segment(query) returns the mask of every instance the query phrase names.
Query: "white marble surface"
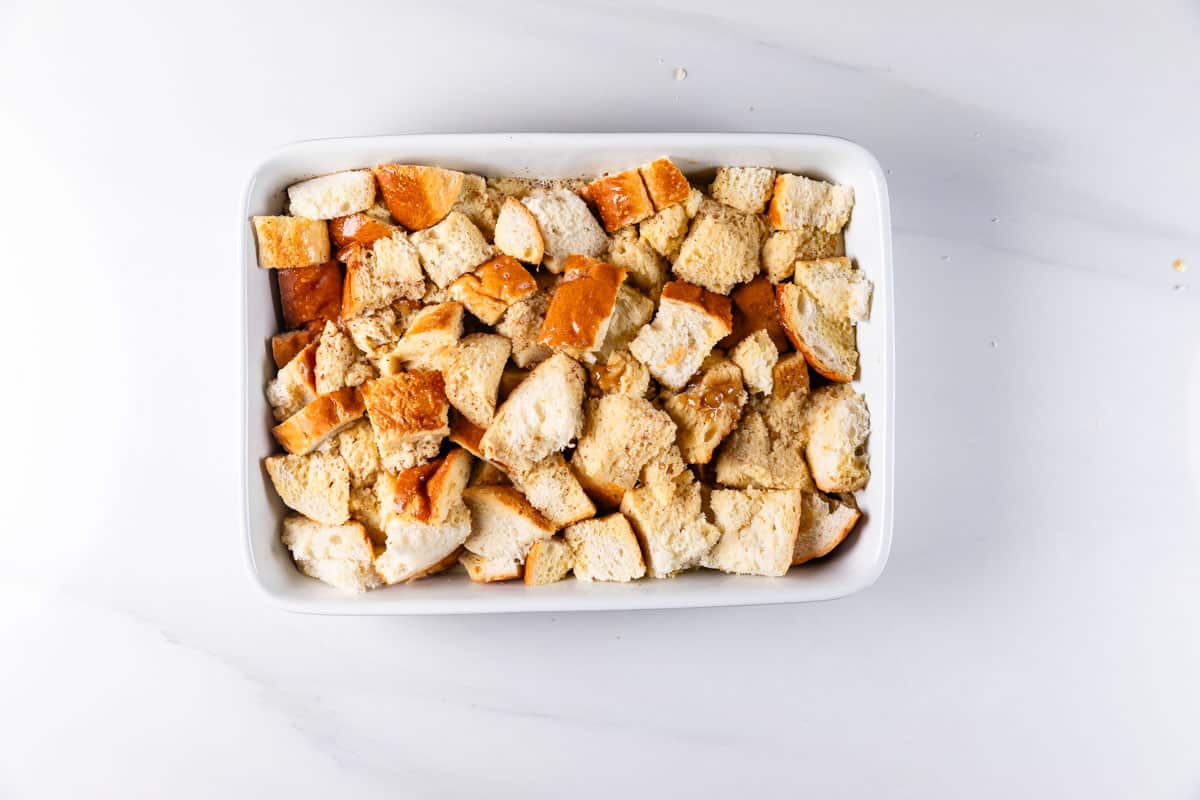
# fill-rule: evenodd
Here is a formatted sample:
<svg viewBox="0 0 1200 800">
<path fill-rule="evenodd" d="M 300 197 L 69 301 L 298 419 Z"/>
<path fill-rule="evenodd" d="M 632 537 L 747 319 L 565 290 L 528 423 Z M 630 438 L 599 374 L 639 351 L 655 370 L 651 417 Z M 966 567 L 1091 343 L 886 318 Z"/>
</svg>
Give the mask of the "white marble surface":
<svg viewBox="0 0 1200 800">
<path fill-rule="evenodd" d="M 676 794 L 798 797 L 1200 797 L 1200 351 L 1200 102 L 1200 7 L 1194 2 L 1137 3 L 683 3 L 651 7 L 613 3 L 353 4 L 59 4 L 18 0 L 0 5 L 0 230 L 6 242 L 3 520 L 0 533 L 0 797 L 503 796 Z M 511 130 L 786 130 L 840 134 L 865 144 L 889 167 L 895 227 L 898 380 L 895 549 L 881 582 L 863 594 L 824 605 L 668 612 L 413 619 L 313 618 L 284 614 L 265 604 L 245 576 L 235 497 L 237 203 L 245 176 L 262 153 L 287 140 L 367 133 Z"/>
</svg>

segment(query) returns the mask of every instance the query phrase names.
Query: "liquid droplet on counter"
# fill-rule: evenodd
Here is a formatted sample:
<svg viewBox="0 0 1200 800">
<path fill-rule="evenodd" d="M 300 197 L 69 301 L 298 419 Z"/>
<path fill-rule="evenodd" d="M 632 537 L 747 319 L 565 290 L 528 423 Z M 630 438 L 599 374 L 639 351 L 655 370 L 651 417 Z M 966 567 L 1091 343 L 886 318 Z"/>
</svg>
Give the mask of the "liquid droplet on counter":
<svg viewBox="0 0 1200 800">
<path fill-rule="evenodd" d="M 677 67 L 674 73 L 675 81 L 682 81 L 686 79 L 688 73 L 684 67 Z"/>
<path fill-rule="evenodd" d="M 1172 268 L 1177 272 L 1182 273 L 1187 271 L 1187 265 L 1183 259 L 1179 258 L 1172 262 Z"/>
</svg>

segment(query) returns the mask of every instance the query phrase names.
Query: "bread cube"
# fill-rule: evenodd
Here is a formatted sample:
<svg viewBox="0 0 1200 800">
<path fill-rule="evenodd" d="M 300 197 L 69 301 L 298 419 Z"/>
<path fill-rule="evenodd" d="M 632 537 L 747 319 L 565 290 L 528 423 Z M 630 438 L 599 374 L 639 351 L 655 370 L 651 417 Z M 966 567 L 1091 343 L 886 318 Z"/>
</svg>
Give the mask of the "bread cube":
<svg viewBox="0 0 1200 800">
<path fill-rule="evenodd" d="M 675 260 L 687 235 L 690 220 L 685 205 L 681 204 L 668 207 L 643 221 L 639 225 L 640 238 L 664 258 Z M 649 287 L 638 284 L 644 291 L 651 292 Z"/>
<path fill-rule="evenodd" d="M 509 339 L 501 335 L 480 333 L 467 336 L 442 351 L 441 370 L 445 380 L 447 397 L 450 403 L 471 422 L 484 428 L 491 423 L 496 405 L 500 381 L 511 350 Z"/>
<path fill-rule="evenodd" d="M 642 178 L 638 171 L 635 169 L 593 180 L 587 185 L 586 195 L 596 209 L 606 230 L 611 233 L 628 225 L 636 223 L 652 215 L 655 210 Z"/>
<path fill-rule="evenodd" d="M 721 203 L 746 213 L 755 214 L 764 212 L 773 192 L 775 176 L 774 169 L 759 167 L 722 167 L 717 170 L 715 178 L 710 188 L 710 193 L 714 199 Z"/>
<path fill-rule="evenodd" d="M 526 560 L 524 572 L 524 581 L 526 585 L 545 585 L 562 580 L 572 568 L 573 559 L 571 549 L 561 538 L 539 539 L 532 544 Z"/>
<path fill-rule="evenodd" d="M 674 205 L 684 203 L 687 199 L 691 188 L 686 178 L 674 163 L 666 158 L 660 158 L 639 167 L 639 172 L 655 210 L 660 211 Z"/>
<path fill-rule="evenodd" d="M 369 170 L 354 170 L 334 173 L 309 179 L 288 187 L 289 213 L 294 216 L 320 220 L 327 220 L 367 210 L 375 203 L 376 181 Z"/>
<path fill-rule="evenodd" d="M 736 285 L 752 280 L 760 272 L 760 254 L 764 232 L 760 218 L 727 208 L 701 213 L 694 222 L 672 266 L 673 273 L 679 278 L 719 294 L 728 294 Z"/>
<path fill-rule="evenodd" d="M 341 309 L 343 319 L 349 319 L 364 313 L 389 306 L 401 299 L 419 299 L 424 291 L 424 278 L 416 248 L 402 232 L 398 231 L 389 237 L 378 239 L 369 249 L 359 244 L 351 244 L 340 252 L 346 263 L 346 272 Z"/>
<path fill-rule="evenodd" d="M 465 550 L 458 559 L 467 572 L 470 581 L 484 583 L 508 581 L 521 578 L 524 570 L 522 564 L 510 558 L 501 558 L 491 559 L 483 557 Z"/>
<path fill-rule="evenodd" d="M 575 577 L 580 580 L 589 582 L 596 581 L 625 582 L 643 577 L 645 573 L 645 566 L 638 542 L 627 520 L 618 512 L 605 517 L 581 521 L 565 529 L 563 535 L 566 544 L 570 547 Z"/>
<path fill-rule="evenodd" d="M 258 244 L 259 266 L 263 268 L 283 269 L 314 266 L 328 262 L 331 256 L 326 222 L 301 217 L 279 216 L 256 216 L 252 218 Z"/>
<path fill-rule="evenodd" d="M 359 592 L 379 587 L 380 580 L 372 565 L 373 553 L 371 544 L 363 525 L 357 522 L 335 525 L 325 525 L 297 514 L 284 519 L 281 540 L 291 553 L 298 569 L 304 574 L 345 590 Z"/>
<path fill-rule="evenodd" d="M 386 524 L 386 549 L 375 558 L 375 569 L 385 583 L 389 585 L 416 580 L 443 571 L 457 562 L 463 543 L 471 533 L 471 518 L 466 506 L 460 503 L 453 508 L 445 519 L 439 522 L 421 522 L 393 515 Z"/>
<path fill-rule="evenodd" d="M 483 323 L 494 326 L 500 321 L 506 310 L 514 304 L 536 294 L 538 287 L 532 275 L 513 256 L 501 255 L 489 260 L 472 272 L 459 277 L 449 287 L 449 297 L 460 303 Z"/>
<path fill-rule="evenodd" d="M 373 170 L 385 203 L 392 217 L 407 229 L 417 231 L 431 227 L 445 218 L 459 197 L 464 180 L 463 173 L 431 166 L 390 164 L 377 165 Z"/>
<path fill-rule="evenodd" d="M 579 255 L 595 258 L 603 254 L 608 246 L 608 238 L 581 198 L 568 189 L 554 189 L 549 191 L 538 190 L 521 200 L 536 219 L 544 241 L 543 265 L 552 273 L 560 273 L 568 256 Z"/>
<path fill-rule="evenodd" d="M 451 211 L 443 220 L 432 227 L 412 234 L 412 241 L 420 253 L 421 262 L 430 279 L 440 288 L 447 288 L 457 277 L 473 270 L 492 257 L 494 249 L 487 242 L 480 230 L 461 212 Z"/>
<path fill-rule="evenodd" d="M 829 554 L 845 539 L 854 528 L 861 515 L 856 507 L 839 499 L 817 492 L 804 493 L 802 504 L 802 517 L 792 559 L 792 566 L 802 564 Z"/>
<path fill-rule="evenodd" d="M 464 177 L 459 196 L 452 209 L 463 213 L 483 234 L 488 241 L 493 241 L 502 204 L 505 198 L 503 193 L 487 185 L 486 179 L 481 176 L 467 173 Z"/>
<path fill-rule="evenodd" d="M 735 574 L 783 576 L 790 567 L 800 524 L 802 493 L 797 490 L 776 490 L 772 491 L 717 489 L 711 492 L 711 506 L 716 526 L 721 530 L 721 538 L 701 563 L 705 567 Z"/>
<path fill-rule="evenodd" d="M 736 425 L 747 399 L 740 369 L 730 361 L 719 358 L 681 392 L 667 399 L 662 406 L 678 428 L 676 441 L 685 462 L 691 464 L 706 464 L 710 462 L 717 447 Z"/>
<path fill-rule="evenodd" d="M 495 230 L 495 246 L 500 252 L 526 263 L 540 264 L 545 254 L 545 242 L 535 216 L 520 200 L 508 196 L 501 207 Z"/>
<path fill-rule="evenodd" d="M 351 244 L 357 244 L 370 248 L 377 240 L 390 237 L 400 231 L 397 227 L 368 213 L 354 213 L 329 220 L 329 234 L 334 247 L 340 251 Z"/>
<path fill-rule="evenodd" d="M 648 367 L 652 375 L 662 384 L 673 390 L 681 389 L 696 371 L 718 341 L 732 331 L 730 300 L 685 282 L 676 281 L 665 284 L 657 313 L 653 321 L 642 329 L 629 347 L 632 354 Z"/>
<path fill-rule="evenodd" d="M 424 464 L 391 473 L 381 473 L 376 489 L 385 526 L 394 520 L 432 524 L 444 522 L 463 501 L 463 494 L 471 474 L 472 458 L 470 453 L 460 448 L 451 448 L 446 455 Z"/>
<path fill-rule="evenodd" d="M 299 328 L 311 323 L 338 319 L 342 297 L 342 266 L 333 260 L 316 266 L 282 270 L 278 271 L 278 286 L 284 325 L 289 328 Z"/>
<path fill-rule="evenodd" d="M 761 256 L 764 268 L 772 282 L 777 283 L 790 279 L 794 271 L 794 266 L 797 260 L 812 260 L 844 255 L 844 236 L 840 231 L 832 234 L 821 229 L 810 226 L 803 226 L 794 230 L 774 231 L 769 235 L 764 243 Z"/>
<path fill-rule="evenodd" d="M 523 564 L 530 548 L 535 541 L 552 537 L 556 529 L 536 511 L 519 491 L 509 486 L 487 485 L 470 487 L 464 491 L 464 500 L 471 511 L 472 533 L 464 544 L 468 551 L 489 559 L 504 559 Z"/>
<path fill-rule="evenodd" d="M 367 414 L 373 426 L 382 464 L 387 470 L 396 471 L 425 463 L 437 454 L 441 441 L 448 433 L 448 406 L 442 374 L 431 371 L 411 371 L 383 377 L 364 384 L 362 391 Z"/>
<path fill-rule="evenodd" d="M 400 368 L 435 371 L 442 369 L 442 352 L 457 343 L 463 332 L 463 308 L 458 302 L 448 302 L 426 307 L 413 316 L 405 333 L 392 349 L 388 357 L 390 364 L 384 371 L 390 374 Z"/>
<path fill-rule="evenodd" d="M 759 329 L 741 341 L 730 353 L 730 360 L 741 369 L 744 383 L 753 392 L 761 394 L 770 394 L 773 387 L 773 371 L 779 357 L 779 352 L 771 338 L 765 329 Z"/>
<path fill-rule="evenodd" d="M 280 423 L 300 411 L 317 397 L 315 373 L 315 358 L 318 345 L 312 342 L 295 355 L 281 368 L 274 379 L 267 384 L 265 394 L 276 421 Z"/>
<path fill-rule="evenodd" d="M 540 343 L 579 359 L 600 348 L 604 341 L 614 309 L 618 292 L 627 275 L 624 269 L 582 256 L 570 256 L 565 263 L 566 272 L 553 293 L 540 334 Z"/>
<path fill-rule="evenodd" d="M 652 578 L 667 578 L 697 565 L 717 541 L 721 532 L 705 519 L 702 507 L 701 488 L 690 471 L 683 464 L 677 449 L 671 446 L 643 470 L 643 485 L 626 492 L 621 502 L 621 511 L 627 517 L 639 539 L 648 573 Z"/>
<path fill-rule="evenodd" d="M 512 474 L 512 484 L 524 494 L 529 503 L 552 525 L 557 529 L 595 515 L 597 509 L 585 492 L 575 474 L 567 464 L 562 454 L 555 452 L 526 471 Z"/>
<path fill-rule="evenodd" d="M 869 458 L 866 445 L 870 430 L 869 412 L 864 398 L 847 384 L 831 384 L 813 392 L 805 408 L 806 456 L 816 486 L 825 492 L 854 492 L 865 487 L 870 477 Z"/>
<path fill-rule="evenodd" d="M 760 276 L 749 282 L 736 288 L 731 294 L 733 331 L 717 345 L 730 350 L 748 336 L 759 330 L 763 330 L 769 335 L 780 354 L 789 348 L 789 342 L 780 320 L 776 301 L 775 288 L 766 277 Z"/>
<path fill-rule="evenodd" d="M 272 356 L 277 369 L 282 369 L 299 353 L 310 344 L 318 339 L 321 331 L 321 327 L 314 326 L 304 329 L 285 332 L 272 336 L 271 343 Z"/>
<path fill-rule="evenodd" d="M 622 394 L 611 394 L 587 402 L 585 422 L 571 464 L 583 486 L 598 503 L 610 507 L 618 506 L 624 493 L 635 485 L 643 467 L 660 452 L 675 441 L 676 427 L 667 413 L 656 408 L 647 400 Z"/>
<path fill-rule="evenodd" d="M 607 259 L 616 266 L 625 268 L 629 274 L 629 281 L 652 298 L 657 298 L 669 276 L 668 265 L 650 244 L 639 238 L 634 227 L 629 227 L 617 232 L 612 239 Z"/>
<path fill-rule="evenodd" d="M 340 525 L 350 519 L 349 502 L 350 482 L 349 471 L 345 461 L 338 456 L 321 453 L 313 453 L 303 456 L 272 456 L 264 459 L 264 466 L 279 496 L 284 504 L 307 517 L 327 525 Z"/>
<path fill-rule="evenodd" d="M 844 318 L 853 323 L 864 321 L 869 318 L 872 284 L 845 256 L 812 260 L 800 260 L 795 263 L 795 283 L 801 285 L 815 300 L 825 314 L 839 319 Z"/>
<path fill-rule="evenodd" d="M 525 299 L 512 304 L 504 314 L 503 318 L 496 326 L 497 332 L 508 337 L 512 343 L 512 359 L 517 366 L 523 368 L 533 367 L 550 357 L 554 352 L 540 341 L 541 331 L 551 302 L 552 291 L 540 291 Z"/>
<path fill-rule="evenodd" d="M 798 284 L 779 284 L 776 288 L 776 298 L 780 319 L 786 334 L 791 342 L 817 372 L 833 381 L 848 382 L 854 378 L 858 362 L 855 329 L 849 318 L 832 316 L 824 312 L 810 293 Z"/>
<path fill-rule="evenodd" d="M 272 433 L 280 444 L 290 453 L 297 455 L 307 454 L 360 418 L 364 412 L 364 404 L 357 388 L 347 387 L 331 393 L 318 396 L 300 410 L 272 429 Z"/>
<path fill-rule="evenodd" d="M 525 472 L 553 453 L 562 451 L 579 435 L 583 424 L 582 405 L 586 375 L 582 367 L 566 355 L 556 354 L 536 367 L 522 383 L 516 387 L 500 407 L 479 444 L 485 458 L 501 466 L 509 472 Z"/>
<path fill-rule="evenodd" d="M 818 228 L 830 234 L 839 232 L 849 220 L 854 202 L 854 191 L 852 186 L 836 185 L 791 174 L 779 174 L 776 179 L 768 214 L 770 225 L 777 230 L 792 230 L 807 226 Z"/>
</svg>

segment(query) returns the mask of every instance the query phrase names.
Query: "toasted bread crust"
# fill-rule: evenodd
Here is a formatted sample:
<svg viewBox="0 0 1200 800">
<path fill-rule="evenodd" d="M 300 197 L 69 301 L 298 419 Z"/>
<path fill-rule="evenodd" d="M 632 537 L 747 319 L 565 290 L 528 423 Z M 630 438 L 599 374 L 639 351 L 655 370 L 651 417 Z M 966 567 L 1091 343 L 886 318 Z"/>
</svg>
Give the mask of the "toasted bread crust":
<svg viewBox="0 0 1200 800">
<path fill-rule="evenodd" d="M 627 270 L 583 256 L 573 255 L 566 260 L 564 274 L 579 273 L 577 277 L 565 280 L 556 287 L 540 333 L 539 341 L 549 347 L 585 351 L 595 349 L 602 344 L 603 333 L 616 301 L 617 293 L 627 274 Z"/>
<path fill-rule="evenodd" d="M 282 270 L 278 274 L 279 291 L 284 325 L 289 328 L 299 328 L 311 322 L 335 320 L 339 317 L 342 300 L 342 266 L 336 261 L 329 261 L 316 266 Z"/>
<path fill-rule="evenodd" d="M 587 185 L 586 195 L 596 209 L 607 232 L 611 233 L 621 228 L 647 218 L 654 213 L 654 208 L 641 176 L 636 169 L 627 171 L 594 180 Z"/>
<path fill-rule="evenodd" d="M 308 453 L 326 439 L 362 416 L 365 410 L 363 398 L 356 387 L 346 387 L 328 394 L 319 396 L 301 410 L 273 428 L 273 435 L 288 452 L 298 456 Z"/>
<path fill-rule="evenodd" d="M 291 216 L 257 216 L 252 218 L 258 244 L 259 266 L 265 268 L 285 269 L 312 266 L 330 261 L 330 246 L 327 226 L 324 221 Z"/>
<path fill-rule="evenodd" d="M 442 457 L 421 465 L 400 471 L 391 477 L 390 507 L 384 509 L 385 517 L 390 514 L 408 521 L 427 523 L 440 523 L 446 518 L 450 505 L 459 500 L 469 472 L 471 456 L 466 450 L 455 448 Z"/>
<path fill-rule="evenodd" d="M 272 356 L 277 368 L 281 369 L 299 353 L 311 344 L 317 341 L 322 329 L 314 326 L 306 329 L 290 331 L 272 336 L 271 342 Z M 309 363 L 310 372 L 315 368 L 315 364 Z M 315 348 L 313 354 L 315 359 Z"/>
<path fill-rule="evenodd" d="M 788 338 L 797 351 L 803 354 L 806 361 L 812 369 L 828 379 L 841 383 L 847 383 L 853 380 L 854 374 L 840 369 L 822 357 L 812 343 L 806 341 L 796 326 L 789 322 L 794 302 L 790 292 L 797 291 L 805 291 L 801 288 L 790 284 L 778 284 L 776 288 L 776 301 L 781 322 Z"/>
<path fill-rule="evenodd" d="M 391 224 L 365 213 L 361 212 L 329 220 L 329 232 L 333 245 L 340 250 L 350 244 L 369 246 L 379 239 L 391 236 L 398 229 Z"/>
<path fill-rule="evenodd" d="M 527 263 L 538 264 L 543 260 L 545 253 L 545 242 L 536 217 L 521 201 L 513 197 L 507 197 L 501 208 L 495 231 L 495 243 L 497 248 L 504 253 Z"/>
<path fill-rule="evenodd" d="M 480 441 L 487 429 L 477 426 L 464 416 L 457 413 L 451 423 L 449 437 L 450 441 L 456 443 L 477 458 L 483 458 L 480 446 Z"/>
<path fill-rule="evenodd" d="M 518 260 L 508 255 L 499 255 L 482 264 L 472 272 L 462 275 L 449 285 L 449 295 L 486 324 L 495 326 L 510 306 L 535 294 L 538 289 L 535 279 Z"/>
<path fill-rule="evenodd" d="M 428 228 L 442 220 L 450 211 L 459 196 L 464 179 L 463 173 L 430 166 L 392 164 L 377 165 L 373 170 L 383 195 L 384 202 L 392 216 L 408 230 L 420 230 Z"/>
<path fill-rule="evenodd" d="M 660 211 L 672 205 L 684 202 L 688 198 L 690 186 L 686 178 L 674 163 L 666 158 L 661 158 L 640 167 L 639 171 L 656 211 Z"/>
<path fill-rule="evenodd" d="M 365 383 L 362 388 L 365 410 L 377 432 L 386 437 L 438 431 L 448 426 L 448 407 L 442 374 L 432 371 L 410 371 L 384 377 Z"/>
<path fill-rule="evenodd" d="M 732 315 L 730 299 L 683 281 L 670 281 L 663 287 L 662 298 L 691 304 L 699 308 L 709 315 L 719 319 L 727 330 L 732 330 Z"/>
</svg>

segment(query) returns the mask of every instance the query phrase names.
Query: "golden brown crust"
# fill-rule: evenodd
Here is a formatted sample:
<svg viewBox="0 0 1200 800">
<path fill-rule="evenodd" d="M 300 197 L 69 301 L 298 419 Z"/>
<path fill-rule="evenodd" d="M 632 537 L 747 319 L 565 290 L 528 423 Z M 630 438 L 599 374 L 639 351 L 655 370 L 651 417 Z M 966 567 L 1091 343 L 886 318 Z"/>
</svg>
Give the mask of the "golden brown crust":
<svg viewBox="0 0 1200 800">
<path fill-rule="evenodd" d="M 800 357 L 794 355 L 783 358 L 778 361 L 772 371 L 773 377 L 772 398 L 777 401 L 781 401 L 798 392 L 808 393 L 810 386 L 810 381 L 806 359 L 800 353 Z"/>
<path fill-rule="evenodd" d="M 391 476 L 390 507 L 383 509 L 385 518 L 389 515 L 408 521 L 423 523 L 437 523 L 445 519 L 448 512 L 448 504 L 454 500 L 455 489 L 453 482 L 462 480 L 468 469 L 471 456 L 466 450 L 454 448 L 442 457 L 421 465 L 400 471 Z M 458 492 L 463 488 L 460 484 Z"/>
<path fill-rule="evenodd" d="M 654 214 L 654 208 L 640 173 L 635 169 L 597 179 L 589 183 L 586 188 L 586 195 L 598 212 L 606 230 L 610 233 L 628 225 L 636 223 Z"/>
<path fill-rule="evenodd" d="M 350 244 L 369 246 L 376 240 L 391 236 L 399 228 L 377 218 L 361 212 L 329 220 L 329 232 L 333 245 L 340 250 Z"/>
<path fill-rule="evenodd" d="M 617 293 L 627 274 L 626 269 L 579 255 L 567 257 L 564 267 L 564 275 L 577 275 L 558 284 L 553 295 L 542 326 L 539 341 L 550 347 L 581 351 L 590 350 L 600 346 L 601 332 L 615 305 Z"/>
<path fill-rule="evenodd" d="M 330 436 L 362 417 L 365 409 L 362 395 L 356 387 L 345 387 L 334 392 L 319 396 L 301 410 L 273 428 L 272 433 L 279 442 L 290 454 L 301 455 L 308 453 Z M 310 346 L 315 352 L 315 344 Z"/>
<path fill-rule="evenodd" d="M 313 266 L 330 260 L 330 246 L 326 221 L 286 216 L 257 216 L 252 218 L 256 233 L 260 267 L 282 269 Z"/>
<path fill-rule="evenodd" d="M 450 441 L 456 443 L 477 458 L 483 458 L 480 446 L 480 441 L 487 430 L 478 426 L 462 415 L 456 412 L 451 423 L 449 437 Z"/>
<path fill-rule="evenodd" d="M 684 202 L 688 198 L 690 186 L 686 178 L 674 163 L 666 158 L 661 158 L 640 167 L 639 171 L 656 211 L 660 211 L 672 205 Z"/>
<path fill-rule="evenodd" d="M 461 327 L 462 305 L 456 302 L 451 301 L 428 307 L 426 311 L 415 318 L 410 328 L 406 331 L 405 336 L 414 336 L 432 331 L 439 331 L 459 329 Z"/>
<path fill-rule="evenodd" d="M 277 368 L 281 369 L 298 354 L 311 344 L 315 343 L 320 338 L 321 328 L 313 327 L 273 335 L 271 341 L 272 355 Z M 312 349 L 312 357 L 308 365 L 310 370 L 315 369 L 315 345 Z"/>
<path fill-rule="evenodd" d="M 699 308 L 709 315 L 720 319 L 727 330 L 732 330 L 732 321 L 731 302 L 728 298 L 683 281 L 671 281 L 664 285 L 661 298 L 688 303 Z"/>
<path fill-rule="evenodd" d="M 482 264 L 472 272 L 459 277 L 449 286 L 449 295 L 464 306 L 486 324 L 495 325 L 510 306 L 537 293 L 538 288 L 536 281 L 520 262 L 511 256 L 500 255 Z"/>
<path fill-rule="evenodd" d="M 484 568 L 488 565 L 489 560 L 470 552 L 465 552 L 461 555 L 460 560 L 466 570 L 471 581 L 485 583 L 507 581 L 522 578 L 524 567 L 513 560 L 508 571 L 489 573 L 485 572 Z"/>
<path fill-rule="evenodd" d="M 329 261 L 315 266 L 282 270 L 278 274 L 279 291 L 284 325 L 289 328 L 298 328 L 312 322 L 338 319 L 342 302 L 342 267 L 337 261 Z"/>
<path fill-rule="evenodd" d="M 788 350 L 788 339 L 780 321 L 774 288 L 767 277 L 761 276 L 735 289 L 731 294 L 733 330 L 730 335 L 723 339 L 717 345 L 723 349 L 729 350 L 742 340 L 759 330 L 765 330 L 780 353 Z"/>
<path fill-rule="evenodd" d="M 384 202 L 392 216 L 403 226 L 411 230 L 422 230 L 439 222 L 447 215 L 459 197 L 464 179 L 463 173 L 430 166 L 393 164 L 378 164 L 373 170 L 383 196 Z"/>
<path fill-rule="evenodd" d="M 446 428 L 448 421 L 448 406 L 442 374 L 432 371 L 413 371 L 398 373 L 367 382 L 362 389 L 366 412 L 379 435 L 386 438 L 439 431 Z"/>
<path fill-rule="evenodd" d="M 861 512 L 854 508 L 852 515 L 843 526 L 836 536 L 832 539 L 829 546 L 818 548 L 811 552 L 798 555 L 793 554 L 792 566 L 796 566 L 827 555 L 837 548 L 854 529 L 861 517 Z"/>
</svg>

